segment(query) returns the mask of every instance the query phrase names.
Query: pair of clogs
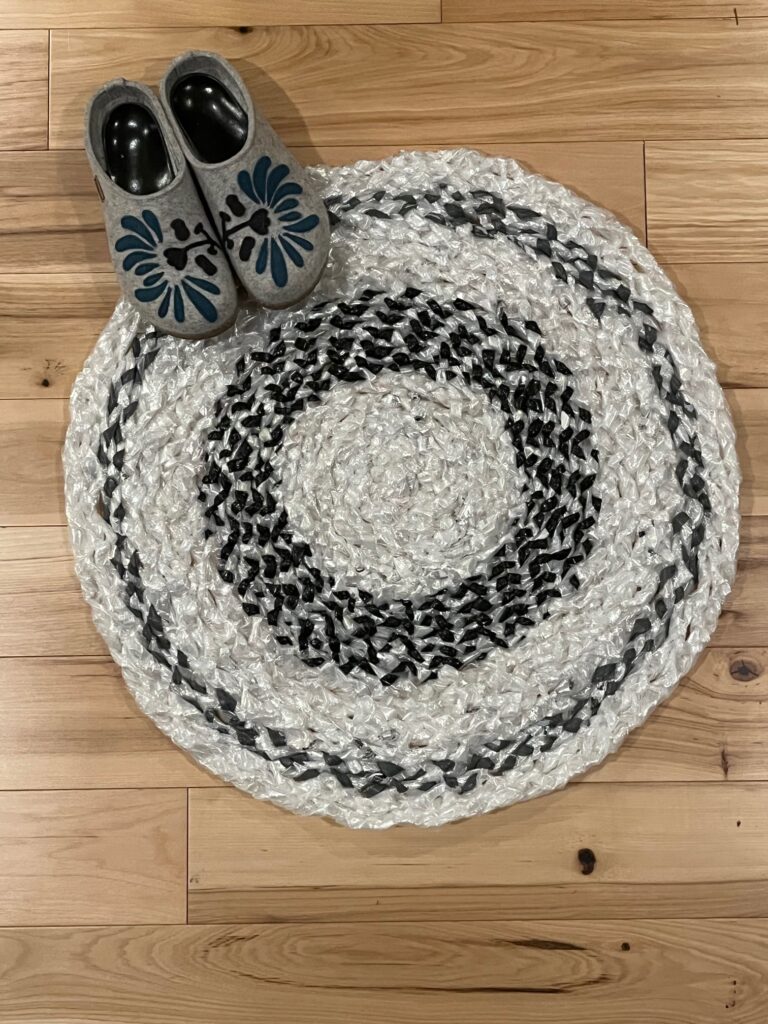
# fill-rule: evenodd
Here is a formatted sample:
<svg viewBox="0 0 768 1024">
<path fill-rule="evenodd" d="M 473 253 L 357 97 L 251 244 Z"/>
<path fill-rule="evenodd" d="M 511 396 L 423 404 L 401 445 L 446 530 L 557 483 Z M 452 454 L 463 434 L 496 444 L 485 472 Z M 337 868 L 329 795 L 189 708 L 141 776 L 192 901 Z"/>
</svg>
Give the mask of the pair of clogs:
<svg viewBox="0 0 768 1024">
<path fill-rule="evenodd" d="M 103 209 L 112 258 L 123 292 L 160 331 L 193 339 L 215 335 L 232 324 L 238 308 L 238 282 L 250 297 L 266 307 L 280 308 L 294 304 L 313 289 L 325 266 L 330 241 L 327 211 L 302 169 L 255 107 L 241 78 L 233 66 L 215 53 L 188 52 L 173 61 L 162 81 L 159 98 L 145 85 L 120 79 L 105 84 L 91 99 L 86 114 L 85 143 Z"/>
</svg>

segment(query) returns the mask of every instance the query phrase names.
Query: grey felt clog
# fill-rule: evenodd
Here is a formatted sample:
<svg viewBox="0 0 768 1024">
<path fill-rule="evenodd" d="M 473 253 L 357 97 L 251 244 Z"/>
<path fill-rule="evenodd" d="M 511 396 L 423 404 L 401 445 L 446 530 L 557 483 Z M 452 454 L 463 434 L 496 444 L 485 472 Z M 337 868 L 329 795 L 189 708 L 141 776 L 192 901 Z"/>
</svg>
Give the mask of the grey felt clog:
<svg viewBox="0 0 768 1024">
<path fill-rule="evenodd" d="M 226 60 L 213 53 L 192 50 L 172 62 L 160 86 L 161 100 L 208 204 L 235 273 L 251 296 L 264 306 L 278 309 L 294 304 L 313 289 L 325 267 L 329 246 L 329 221 L 325 206 L 302 168 L 256 108 L 238 72 Z"/>
<path fill-rule="evenodd" d="M 180 145 L 155 94 L 143 84 L 117 79 L 99 88 L 90 101 L 85 116 L 85 147 L 102 203 L 111 256 L 121 286 L 127 298 L 162 332 L 193 339 L 216 335 L 232 323 L 237 312 L 237 288 L 226 255 L 206 213 Z"/>
</svg>

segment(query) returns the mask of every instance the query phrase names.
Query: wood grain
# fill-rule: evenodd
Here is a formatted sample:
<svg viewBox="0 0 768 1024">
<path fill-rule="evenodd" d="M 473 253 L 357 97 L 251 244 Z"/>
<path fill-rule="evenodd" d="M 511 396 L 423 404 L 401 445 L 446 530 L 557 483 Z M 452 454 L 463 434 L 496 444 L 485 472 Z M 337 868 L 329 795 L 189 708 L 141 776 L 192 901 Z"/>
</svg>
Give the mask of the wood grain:
<svg viewBox="0 0 768 1024">
<path fill-rule="evenodd" d="M 765 262 L 768 257 L 768 139 L 734 140 L 723 146 L 714 141 L 651 142 L 646 147 L 649 246 L 660 261 L 683 263 L 746 263 Z"/>
<path fill-rule="evenodd" d="M 244 890 L 297 885 L 367 887 L 374 877 L 379 887 L 471 886 L 573 885 L 583 877 L 577 851 L 584 847 L 593 850 L 597 865 L 583 884 L 604 883 L 682 886 L 697 882 L 768 881 L 768 818 L 765 814 L 768 783 L 734 783 L 724 787 L 706 783 L 575 785 L 560 792 L 492 814 L 430 831 L 407 826 L 385 831 L 353 831 L 321 819 L 301 818 L 229 789 L 190 790 L 189 881 L 190 891 Z"/>
<path fill-rule="evenodd" d="M 762 1024 L 768 967 L 768 921 L 723 921 L 491 922 L 424 924 L 319 924 L 248 927 L 132 927 L 9 929 L 0 934 L 0 960 L 5 966 L 0 1022 L 155 1022 L 166 1024 L 240 1024 L 258 1013 L 300 1024 L 327 1024 L 364 1020 L 376 1024 L 462 1024 L 476 1018 L 532 1024 L 611 1024 L 628 1020 L 668 1024 L 716 1024 L 729 1019 L 741 1024 Z"/>
<path fill-rule="evenodd" d="M 185 920 L 186 904 L 184 883 L 186 806 L 184 790 L 127 790 L 83 791 L 71 790 L 54 792 L 0 792 L 0 878 L 0 925 L 135 923 L 173 923 Z"/>
<path fill-rule="evenodd" d="M 0 150 L 30 150 L 47 148 L 48 140 L 48 31 L 8 31 L 0 30 Z M 0 29 L 6 29 L 5 20 L 0 12 Z"/>
<path fill-rule="evenodd" d="M 747 516 L 768 514 L 768 391 L 761 389 L 743 389 L 726 392 L 726 397 L 734 418 L 737 434 L 737 450 L 742 474 L 741 505 L 742 513 Z"/>
<path fill-rule="evenodd" d="M 54 153 L 48 152 L 0 154 L 0 273 L 16 274 L 30 272 L 73 273 L 83 270 L 87 271 L 111 269 L 100 204 L 84 151 Z"/>
<path fill-rule="evenodd" d="M 537 885 L 464 885 L 458 880 L 449 885 L 420 888 L 377 886 L 375 878 L 363 887 L 301 887 L 299 879 L 293 886 L 240 890 L 193 890 L 189 892 L 189 919 L 191 923 L 220 923 L 366 921 L 377 922 L 390 921 L 561 920 L 609 920 L 619 918 L 683 917 L 693 919 L 730 917 L 751 918 L 765 916 L 768 905 L 768 882 L 740 881 L 692 883 L 683 885 L 585 882 L 582 878 L 574 883 Z"/>
<path fill-rule="evenodd" d="M 49 151 L 38 153 L 0 153 L 0 275 L 43 274 L 72 276 L 81 273 L 92 278 L 95 272 L 111 273 L 112 267 L 103 226 L 102 212 L 84 154 L 79 151 Z M 516 157 L 531 169 L 563 183 L 617 214 L 643 236 L 645 228 L 644 161 L 642 143 L 517 144 L 509 142 L 485 147 L 490 154 Z M 363 159 L 380 159 L 398 152 L 402 146 L 357 146 L 295 147 L 296 156 L 304 163 L 320 162 L 336 165 Z M 6 313 L 15 308 L 8 302 Z"/>
<path fill-rule="evenodd" d="M 219 0 L 214 5 L 205 0 L 163 0 L 162 4 L 149 0 L 109 0 L 108 8 L 94 0 L 0 0 L 0 23 L 9 28 L 101 28 L 183 26 L 235 26 L 245 33 L 255 26 L 270 25 L 335 24 L 358 24 L 376 22 L 411 23 L 440 21 L 440 0 L 374 0 L 281 0 L 280 4 L 269 0 Z"/>
<path fill-rule="evenodd" d="M 0 398 L 45 397 L 68 397 L 74 378 L 113 308 L 119 292 L 109 263 L 101 213 L 88 166 L 82 153 L 0 153 L 0 286 L 5 300 L 0 311 Z"/>
<path fill-rule="evenodd" d="M 139 711 L 122 679 L 119 669 L 110 659 L 54 657 L 5 658 L 0 658 L 0 789 L 93 789 L 202 786 L 222 784 L 171 743 L 149 719 Z"/>
<path fill-rule="evenodd" d="M 768 3 L 764 0 L 756 0 L 735 6 L 725 0 L 534 0 L 443 0 L 443 21 L 448 22 L 494 22 L 630 20 L 702 18 L 719 18 L 734 20 L 734 11 L 738 9 L 740 17 L 749 14 L 768 14 Z"/>
<path fill-rule="evenodd" d="M 59 400 L 41 401 L 27 401 L 7 400 L 0 403 L 0 526 L 16 525 L 31 526 L 57 525 L 65 523 L 61 453 L 68 417 L 67 403 Z"/>
<path fill-rule="evenodd" d="M 716 364 L 718 378 L 723 386 L 742 388 L 768 386 L 768 360 L 764 359 L 766 337 L 768 333 L 768 263 L 740 263 L 675 264 L 664 268 L 692 308 L 700 331 L 702 344 Z"/>
<path fill-rule="evenodd" d="M 108 319 L 120 293 L 113 272 L 94 272 L 85 268 L 76 273 L 38 273 L 0 274 L 0 284 L 5 302 L 0 310 L 0 322 L 3 326 L 16 323 L 21 330 L 24 321 L 34 321 L 36 327 L 47 317 L 67 322 L 76 320 L 87 321 L 97 320 L 102 324 Z M 95 343 L 94 336 L 88 336 L 89 352 Z M 63 333 L 70 333 L 73 325 L 66 322 Z"/>
<path fill-rule="evenodd" d="M 768 631 L 765 613 L 765 595 L 768 591 L 768 522 L 762 518 L 742 517 L 739 556 L 736 576 L 731 594 L 727 598 L 711 642 L 711 646 L 722 647 L 768 643 Z"/>
<path fill-rule="evenodd" d="M 768 627 L 765 620 L 766 593 L 768 595 L 768 565 L 764 562 L 753 563 L 745 559 L 742 554 L 732 592 L 727 599 L 711 642 L 714 647 L 728 646 L 735 644 L 768 643 Z"/>
<path fill-rule="evenodd" d="M 422 25 L 417 32 L 407 26 L 267 27 L 246 35 L 228 29 L 124 30 L 117 37 L 109 30 L 52 31 L 50 143 L 54 149 L 81 146 L 82 108 L 92 89 L 116 73 L 156 83 L 171 57 L 187 47 L 217 50 L 236 61 L 259 106 L 290 145 L 390 144 L 411 145 L 501 142 L 513 135 L 520 141 L 611 140 L 759 137 L 768 133 L 768 22 L 755 18 L 741 23 L 716 20 L 649 21 L 634 23 L 629 33 L 625 22 L 562 23 L 555 34 L 548 24 L 480 25 Z"/>
<path fill-rule="evenodd" d="M 72 274 L 0 274 L 0 292 L 4 298 L 0 310 L 0 399 L 60 398 L 68 399 L 74 380 L 110 315 L 119 296 L 117 281 L 112 273 L 95 273 L 85 270 Z"/>
<path fill-rule="evenodd" d="M 66 528 L 34 528 L 0 529 L 0 653 L 4 657 L 22 656 L 29 653 L 39 656 L 66 655 L 70 657 L 102 656 L 107 653 L 105 645 L 97 631 L 75 575 Z"/>
</svg>

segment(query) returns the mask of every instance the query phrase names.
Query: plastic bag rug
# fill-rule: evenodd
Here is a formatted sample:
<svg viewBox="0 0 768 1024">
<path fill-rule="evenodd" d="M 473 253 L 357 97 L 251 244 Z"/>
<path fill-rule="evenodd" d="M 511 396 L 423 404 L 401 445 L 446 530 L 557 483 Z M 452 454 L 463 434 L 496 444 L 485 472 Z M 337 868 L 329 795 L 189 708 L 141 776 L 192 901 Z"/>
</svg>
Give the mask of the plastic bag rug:
<svg viewBox="0 0 768 1024">
<path fill-rule="evenodd" d="M 190 342 L 155 335 L 125 303 L 118 307 L 75 386 L 65 455 L 67 504 L 79 577 L 99 628 L 142 710 L 200 763 L 245 790 L 299 812 L 329 815 L 348 826 L 435 825 L 545 793 L 603 759 L 673 688 L 709 639 L 732 579 L 737 544 L 738 472 L 731 421 L 690 312 L 648 252 L 612 216 L 508 161 L 462 152 L 406 153 L 387 161 L 317 171 L 334 223 L 332 258 L 318 290 L 298 309 L 276 312 L 243 310 L 233 331 L 210 342 Z"/>
</svg>

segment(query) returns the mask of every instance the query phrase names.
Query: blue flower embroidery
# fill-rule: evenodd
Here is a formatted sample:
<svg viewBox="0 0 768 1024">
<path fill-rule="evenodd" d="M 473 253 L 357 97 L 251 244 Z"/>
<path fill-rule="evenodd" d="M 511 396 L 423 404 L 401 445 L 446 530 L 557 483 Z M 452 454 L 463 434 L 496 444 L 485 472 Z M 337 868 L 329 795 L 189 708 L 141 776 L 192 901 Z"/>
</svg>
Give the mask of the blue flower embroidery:
<svg viewBox="0 0 768 1024">
<path fill-rule="evenodd" d="M 255 251 L 255 271 L 261 275 L 269 269 L 274 284 L 281 289 L 288 281 L 289 270 L 286 258 L 298 268 L 304 267 L 304 258 L 300 250 L 311 252 L 315 246 L 305 236 L 319 225 L 319 217 L 314 214 L 305 215 L 301 212 L 299 198 L 303 192 L 302 186 L 288 179 L 289 169 L 285 164 L 272 165 L 271 157 L 263 156 L 256 162 L 252 173 L 242 169 L 236 180 L 241 191 L 257 207 L 244 219 L 234 225 L 233 218 L 245 217 L 246 207 L 236 194 L 226 196 L 226 204 L 230 212 L 221 211 L 222 236 L 228 249 L 233 250 L 235 246 L 233 236 L 242 231 L 247 232 L 240 242 L 237 254 L 242 262 L 249 262 Z"/>
<path fill-rule="evenodd" d="M 218 311 L 207 295 L 216 296 L 220 294 L 219 285 L 186 270 L 192 250 L 204 248 L 208 255 L 199 252 L 194 258 L 195 265 L 208 277 L 214 277 L 218 267 L 209 259 L 220 247 L 201 222 L 195 226 L 194 234 L 203 236 L 190 242 L 190 231 L 185 222 L 179 218 L 172 221 L 170 227 L 177 242 L 186 244 L 164 246 L 164 234 L 157 216 L 151 210 L 143 210 L 140 218 L 128 215 L 121 218 L 121 226 L 129 233 L 120 237 L 115 244 L 116 252 L 127 253 L 121 266 L 141 279 L 141 285 L 134 290 L 135 299 L 143 303 L 158 303 L 157 314 L 161 319 L 167 316 L 172 307 L 173 317 L 178 324 L 185 322 L 185 297 L 207 322 L 214 323 L 218 318 Z"/>
</svg>

